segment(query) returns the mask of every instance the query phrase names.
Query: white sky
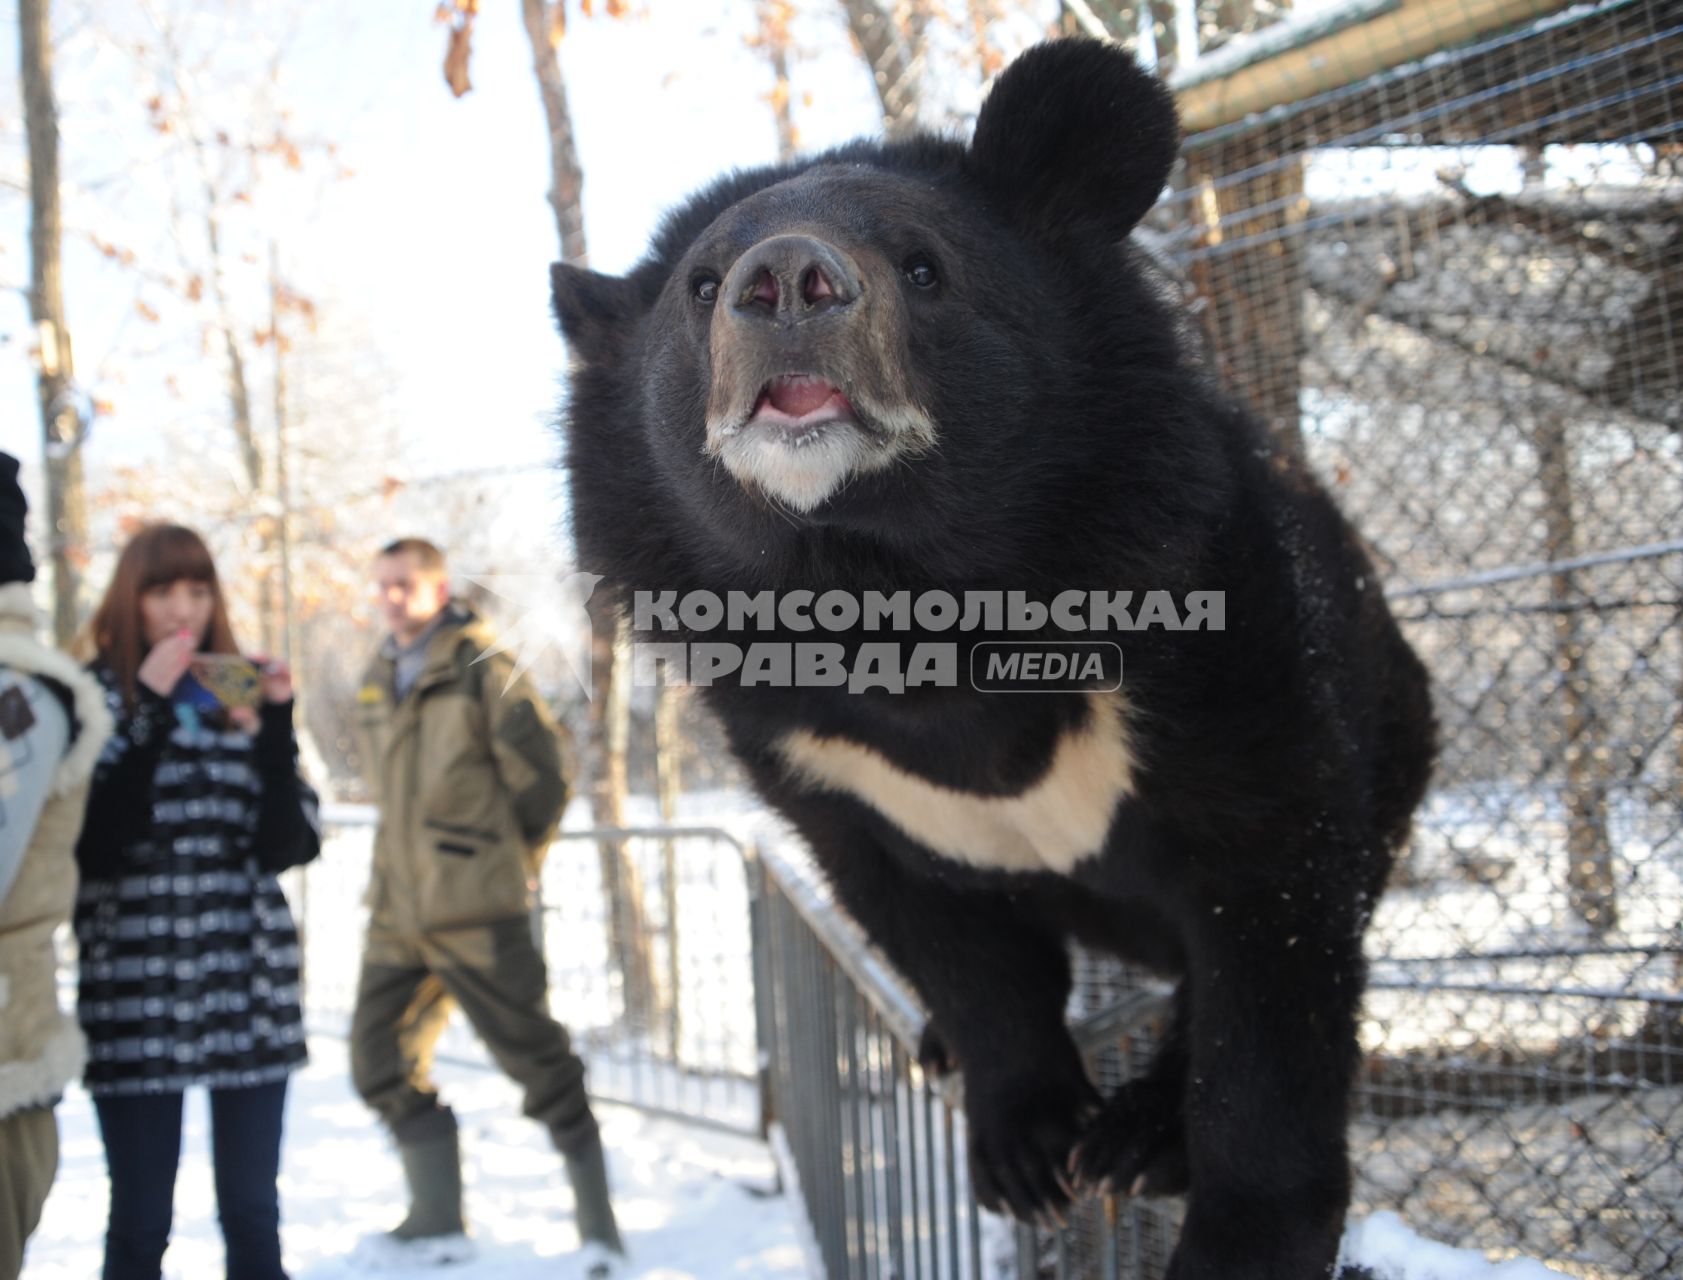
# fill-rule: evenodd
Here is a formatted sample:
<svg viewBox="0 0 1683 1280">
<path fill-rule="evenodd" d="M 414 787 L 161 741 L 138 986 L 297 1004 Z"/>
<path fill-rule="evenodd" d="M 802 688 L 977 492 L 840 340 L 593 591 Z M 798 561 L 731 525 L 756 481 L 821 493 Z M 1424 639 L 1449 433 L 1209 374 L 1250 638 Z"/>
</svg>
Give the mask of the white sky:
<svg viewBox="0 0 1683 1280">
<path fill-rule="evenodd" d="M 441 80 L 444 31 L 433 24 L 431 0 L 363 0 L 355 6 L 307 8 L 285 67 L 282 95 L 299 110 L 298 128 L 335 139 L 354 177 L 328 185 L 319 204 L 300 199 L 269 228 L 282 244 L 284 274 L 354 328 L 374 336 L 406 437 L 402 470 L 413 475 L 550 458 L 554 450 L 545 423 L 553 411 L 563 360 L 548 310 L 547 267 L 557 255 L 543 115 L 517 4 L 488 5 L 475 30 L 472 94 L 455 101 Z M 561 51 L 586 183 L 587 232 L 593 267 L 621 271 L 636 260 L 662 210 L 727 167 L 767 162 L 776 156 L 769 69 L 743 44 L 753 16 L 745 0 L 641 0 L 638 15 L 623 21 L 574 19 Z M 27 206 L 21 192 L 0 187 L 0 336 L 0 446 L 37 463 L 39 440 L 27 315 L 17 286 L 27 281 Z M 138 116 L 131 73 L 68 18 L 57 89 L 65 116 L 63 163 L 67 175 L 96 171 L 112 149 L 101 122 L 125 111 Z M 836 17 L 799 33 L 814 56 L 799 63 L 797 89 L 815 93 L 815 108 L 802 111 L 803 146 L 818 147 L 880 127 L 874 96 Z M 116 343 L 134 338 L 133 290 L 112 287 L 112 269 L 74 235 L 67 236 L 67 310 L 83 378 Z M 107 457 L 156 453 L 166 437 L 156 422 L 175 411 L 129 362 L 125 383 L 88 388 L 116 403 L 116 414 L 98 423 L 90 451 Z M 12 136 L 0 159 L 0 182 L 24 179 L 13 3 L 0 26 L 0 131 Z M 127 238 L 101 223 L 99 233 L 134 245 L 165 231 L 131 226 Z M 71 198 L 66 224 L 112 212 Z"/>
</svg>

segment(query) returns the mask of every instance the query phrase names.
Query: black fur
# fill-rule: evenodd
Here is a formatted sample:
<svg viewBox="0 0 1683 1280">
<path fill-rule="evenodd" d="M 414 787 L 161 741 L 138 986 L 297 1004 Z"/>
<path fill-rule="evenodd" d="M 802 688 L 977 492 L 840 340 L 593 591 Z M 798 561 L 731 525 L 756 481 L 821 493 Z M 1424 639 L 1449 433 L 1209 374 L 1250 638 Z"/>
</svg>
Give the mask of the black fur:
<svg viewBox="0 0 1683 1280">
<path fill-rule="evenodd" d="M 984 109 L 973 148 L 938 139 L 853 144 L 808 162 L 725 177 L 668 218 L 644 262 L 622 281 L 556 268 L 556 312 L 578 362 L 568 415 L 573 520 L 581 562 L 619 590 L 1021 590 L 1042 601 L 1068 590 L 1225 590 L 1226 629 L 1125 633 L 1127 717 L 1138 787 L 1115 811 L 1103 847 L 1068 874 L 990 872 L 935 854 L 852 794 L 814 789 L 790 775 L 775 744 L 793 728 L 867 746 L 907 772 L 976 797 L 1013 795 L 1042 776 L 1061 737 L 1090 716 L 1082 695 L 714 687 L 706 693 L 762 794 L 801 829 L 840 900 L 921 993 L 933 1015 L 924 1060 L 964 1070 L 974 1184 L 984 1201 L 1028 1218 L 1067 1204 L 1067 1187 L 1190 1193 L 1173 1280 L 1305 1280 L 1330 1274 L 1348 1196 L 1345 1126 L 1363 974 L 1360 936 L 1431 771 L 1433 728 L 1424 672 L 1388 614 L 1372 564 L 1327 495 L 1247 414 L 1208 385 L 1124 236 L 1161 191 L 1177 140 L 1172 104 L 1158 83 L 1110 47 L 1069 40 L 1031 50 L 1003 75 Z M 705 455 L 708 390 L 718 344 L 762 341 L 696 293 L 766 239 L 794 229 L 840 247 L 859 264 L 876 310 L 885 394 L 917 400 L 935 422 L 937 444 L 848 482 L 809 511 L 791 511 Z M 1101 1106 L 1064 1024 L 1071 937 L 1182 976 L 1173 1031 L 1150 1073 Z M 800 328 L 767 326 L 763 336 L 822 365 L 829 342 L 861 339 L 844 313 Z M 880 641 L 881 635 L 710 634 L 707 639 Z M 939 283 L 919 286 L 904 271 L 916 260 L 934 263 Z M 949 631 L 927 638 L 969 644 L 989 636 Z"/>
</svg>

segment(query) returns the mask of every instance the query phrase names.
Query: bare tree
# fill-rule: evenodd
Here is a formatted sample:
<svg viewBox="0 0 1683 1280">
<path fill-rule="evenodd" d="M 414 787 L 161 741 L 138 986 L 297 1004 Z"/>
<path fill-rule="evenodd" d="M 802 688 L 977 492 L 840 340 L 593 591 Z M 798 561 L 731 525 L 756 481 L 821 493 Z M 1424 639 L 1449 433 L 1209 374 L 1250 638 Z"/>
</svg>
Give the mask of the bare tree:
<svg viewBox="0 0 1683 1280">
<path fill-rule="evenodd" d="M 31 318 L 36 327 L 39 348 L 37 382 L 46 476 L 47 552 L 53 575 L 53 622 L 56 641 L 68 646 L 77 627 L 81 568 L 86 559 L 87 520 L 84 499 L 81 448 L 86 430 L 75 391 L 72 344 L 66 319 L 61 276 L 62 221 L 60 200 L 58 115 L 52 77 L 52 51 L 49 28 L 50 0 L 19 0 L 20 60 L 30 171 Z"/>
<path fill-rule="evenodd" d="M 898 20 L 893 8 L 877 0 L 840 0 L 849 28 L 871 73 L 883 114 L 885 134 L 891 138 L 903 137 L 918 128 L 923 37 L 929 16 L 923 0 L 913 0 L 904 6 L 903 20 Z"/>
<path fill-rule="evenodd" d="M 533 54 L 534 70 L 545 112 L 550 148 L 551 187 L 547 195 L 556 219 L 563 262 L 584 266 L 588 259 L 582 210 L 583 173 L 577 154 L 566 90 L 556 48 L 563 25 L 564 9 L 559 1 L 521 0 L 523 20 Z"/>
<path fill-rule="evenodd" d="M 769 98 L 777 128 L 779 162 L 786 163 L 794 159 L 797 151 L 797 132 L 794 124 L 792 106 L 793 93 L 790 66 L 792 43 L 790 29 L 793 16 L 792 0 L 756 0 L 757 31 L 747 42 L 766 59 L 772 69 L 774 82 Z"/>
<path fill-rule="evenodd" d="M 592 697 L 583 754 L 594 822 L 600 828 L 625 826 L 630 708 L 626 626 L 612 608 L 593 609 Z M 581 267 L 589 264 L 582 208 L 583 175 L 577 152 L 565 82 L 557 51 L 566 28 L 564 0 L 521 0 L 521 11 L 547 124 L 551 181 L 548 197 L 555 218 L 562 262 Z M 603 840 L 599 849 L 612 956 L 624 979 L 626 1017 L 640 1028 L 654 1026 L 656 1010 L 654 966 L 640 873 L 621 841 Z M 444 70 L 447 82 L 458 97 L 469 90 L 468 61 L 472 29 L 480 9 L 480 0 L 459 0 L 447 15 L 451 28 Z M 608 16 L 621 16 L 625 6 L 609 0 Z"/>
<path fill-rule="evenodd" d="M 294 135 L 280 85 L 295 13 L 276 27 L 211 16 L 184 3 L 143 5 L 143 27 L 100 29 L 100 38 L 131 59 L 148 86 L 143 92 L 145 123 L 161 145 L 155 160 L 170 177 L 167 212 L 177 267 L 171 272 L 164 254 L 144 254 L 134 266 L 154 289 L 173 295 L 167 308 L 189 322 L 198 354 L 219 364 L 220 403 L 216 417 L 228 427 L 237 464 L 234 481 L 251 516 L 244 539 L 257 553 L 245 560 L 262 649 L 275 653 L 286 647 L 282 523 L 275 452 L 280 436 L 279 422 L 270 423 L 260 349 L 275 344 L 274 377 L 281 378 L 280 349 L 288 341 L 278 326 L 285 313 L 300 313 L 313 323 L 314 303 L 272 277 L 270 230 L 288 181 L 328 182 L 340 177 L 332 142 Z M 167 324 L 157 309 L 137 304 L 153 323 Z M 282 401 L 278 384 L 271 405 L 278 416 Z"/>
</svg>

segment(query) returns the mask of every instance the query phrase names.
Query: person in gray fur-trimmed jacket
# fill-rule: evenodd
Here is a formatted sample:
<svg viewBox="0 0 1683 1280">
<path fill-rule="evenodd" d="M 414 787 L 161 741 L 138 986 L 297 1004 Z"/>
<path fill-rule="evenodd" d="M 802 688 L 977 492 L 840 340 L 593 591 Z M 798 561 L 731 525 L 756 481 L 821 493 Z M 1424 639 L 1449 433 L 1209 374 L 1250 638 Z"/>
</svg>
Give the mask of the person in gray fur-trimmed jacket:
<svg viewBox="0 0 1683 1280">
<path fill-rule="evenodd" d="M 83 820 L 88 781 L 111 726 L 101 687 L 70 658 L 40 641 L 30 585 L 35 570 L 24 539 L 26 503 L 18 481 L 19 461 L 0 452 L 0 1280 L 14 1280 L 20 1274 L 25 1244 L 37 1224 L 58 1166 L 58 1137 L 54 1107 L 63 1090 L 82 1070 L 86 1047 L 77 1023 L 59 1007 L 54 933 L 69 917 L 78 883 L 73 852 Z"/>
</svg>

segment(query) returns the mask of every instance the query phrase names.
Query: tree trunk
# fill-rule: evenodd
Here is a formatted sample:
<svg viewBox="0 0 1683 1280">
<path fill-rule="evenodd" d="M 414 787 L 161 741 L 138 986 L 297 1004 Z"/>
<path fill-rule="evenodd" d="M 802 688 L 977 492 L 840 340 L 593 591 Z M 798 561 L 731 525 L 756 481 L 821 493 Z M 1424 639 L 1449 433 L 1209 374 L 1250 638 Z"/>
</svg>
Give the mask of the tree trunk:
<svg viewBox="0 0 1683 1280">
<path fill-rule="evenodd" d="M 52 53 L 49 29 L 49 0 L 19 0 L 20 62 L 30 173 L 31 316 L 40 346 L 37 383 L 46 482 L 47 556 L 53 575 L 53 622 L 55 641 L 61 647 L 69 646 L 78 627 L 81 568 L 86 562 L 87 528 L 81 450 L 85 430 L 74 389 L 73 355 L 62 295 L 61 260 L 62 228 L 59 185 L 58 118 L 52 82 Z"/>
<path fill-rule="evenodd" d="M 789 71 L 789 0 L 760 0 L 756 7 L 760 28 L 758 35 L 759 48 L 771 66 L 775 78 L 771 100 L 777 132 L 779 161 L 786 164 L 795 158 L 797 149 L 796 134 L 792 113 L 792 87 Z"/>
<path fill-rule="evenodd" d="M 262 649 L 272 655 L 280 650 L 273 596 L 273 564 L 276 533 L 266 509 L 267 475 L 253 417 L 245 354 L 238 340 L 236 321 L 225 291 L 220 225 L 217 213 L 222 201 L 212 176 L 203 141 L 195 143 L 205 198 L 205 228 L 217 329 L 221 338 L 226 361 L 229 417 L 253 506 L 258 514 L 254 531 L 258 547 L 253 583 Z"/>
<path fill-rule="evenodd" d="M 621 670 L 625 657 L 619 644 L 620 622 L 612 609 L 592 610 L 592 691 L 584 757 L 591 762 L 589 786 L 594 823 L 599 827 L 623 827 L 627 782 L 626 754 L 629 736 L 629 670 Z M 550 37 L 549 9 L 543 0 L 522 0 L 522 11 L 548 127 L 552 181 L 548 197 L 555 215 L 562 261 L 581 267 L 589 262 L 581 204 L 583 180 L 560 63 Z M 654 1024 L 653 965 L 641 879 L 623 841 L 604 840 L 599 850 L 612 957 L 622 977 L 626 1019 L 645 1031 Z"/>
<path fill-rule="evenodd" d="M 883 114 L 885 134 L 891 139 L 905 136 L 915 131 L 918 124 L 919 95 L 917 53 L 902 37 L 888 9 L 876 0 L 841 0 L 848 24 L 870 71 Z"/>
<path fill-rule="evenodd" d="M 582 170 L 578 159 L 564 81 L 555 48 L 551 41 L 548 8 L 543 0 L 522 0 L 522 13 L 534 59 L 534 69 L 545 111 L 549 137 L 552 182 L 548 195 L 557 223 L 563 262 L 584 267 L 588 259 L 582 211 Z"/>
<path fill-rule="evenodd" d="M 1559 732 L 1566 776 L 1563 798 L 1567 828 L 1567 892 L 1573 911 L 1598 934 L 1613 929 L 1618 921 L 1615 869 L 1605 812 L 1606 767 L 1599 750 L 1600 732 L 1596 721 L 1581 600 L 1572 571 L 1550 573 L 1548 587 L 1553 620 L 1555 670 L 1560 674 Z M 1568 437 L 1563 416 L 1544 409 L 1534 434 L 1543 504 L 1546 558 L 1554 563 L 1577 555 L 1576 519 Z"/>
<path fill-rule="evenodd" d="M 655 718 L 655 761 L 657 794 L 661 824 L 672 827 L 677 822 L 677 802 L 681 789 L 681 771 L 679 719 L 684 689 L 669 682 L 668 673 L 663 669 L 659 672 Z M 662 886 L 667 948 L 665 994 L 668 1040 L 673 1057 L 678 1058 L 681 1042 L 681 965 L 677 850 L 675 839 L 662 841 Z"/>
<path fill-rule="evenodd" d="M 1567 825 L 1567 893 L 1573 911 L 1598 935 L 1614 928 L 1618 922 L 1614 861 L 1605 809 L 1607 769 L 1601 750 L 1581 600 L 1573 572 L 1563 571 L 1549 575 L 1548 588 L 1552 611 L 1556 669 L 1561 679 L 1559 730 L 1566 774 L 1563 798 Z M 1558 564 L 1579 554 L 1570 444 L 1565 415 L 1543 406 L 1533 432 L 1543 504 L 1546 560 Z M 1529 189 L 1541 189 L 1546 176 L 1544 152 L 1536 145 L 1526 147 L 1522 163 L 1523 185 Z"/>
<path fill-rule="evenodd" d="M 622 979 L 622 1000 L 626 1022 L 637 1032 L 652 1033 L 659 1020 L 652 943 L 641 873 L 623 840 L 603 840 L 599 852 L 609 926 L 610 953 Z M 600 827 L 620 828 L 626 825 L 624 806 L 628 791 L 627 766 L 629 743 L 631 671 L 629 657 L 629 625 L 623 617 L 612 619 L 614 629 L 606 695 L 599 712 L 593 704 L 591 725 L 604 746 L 598 757 L 600 769 L 591 793 L 595 820 Z"/>
</svg>

